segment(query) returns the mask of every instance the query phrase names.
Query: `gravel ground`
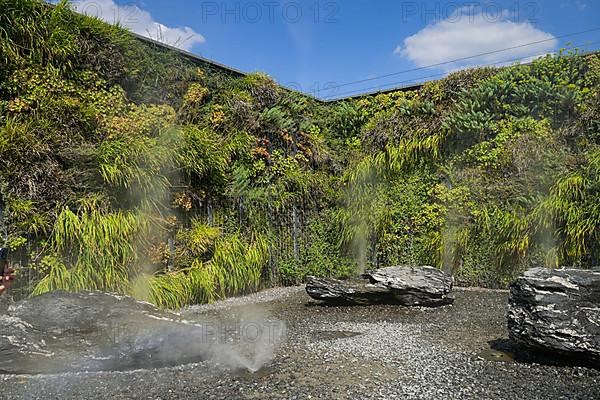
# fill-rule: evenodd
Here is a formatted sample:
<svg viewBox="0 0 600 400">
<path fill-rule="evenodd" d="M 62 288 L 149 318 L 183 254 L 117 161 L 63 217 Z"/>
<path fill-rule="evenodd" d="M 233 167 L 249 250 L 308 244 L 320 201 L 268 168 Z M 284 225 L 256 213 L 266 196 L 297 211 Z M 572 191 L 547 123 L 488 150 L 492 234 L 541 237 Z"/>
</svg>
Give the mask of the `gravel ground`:
<svg viewBox="0 0 600 400">
<path fill-rule="evenodd" d="M 513 355 L 492 349 L 507 344 L 505 320 L 507 293 L 500 291 L 457 290 L 455 305 L 436 309 L 406 308 L 391 306 L 347 307 L 327 307 L 310 300 L 301 287 L 273 289 L 246 297 L 227 300 L 213 305 L 192 307 L 181 312 L 186 319 L 211 321 L 243 316 L 250 322 L 255 315 L 283 321 L 286 326 L 286 339 L 277 350 L 274 359 L 257 372 L 220 367 L 209 361 L 167 368 L 118 372 L 73 373 L 38 376 L 8 375 L 0 377 L 0 399 L 328 399 L 600 399 L 600 371 L 583 367 L 542 365 L 515 361 Z"/>
</svg>

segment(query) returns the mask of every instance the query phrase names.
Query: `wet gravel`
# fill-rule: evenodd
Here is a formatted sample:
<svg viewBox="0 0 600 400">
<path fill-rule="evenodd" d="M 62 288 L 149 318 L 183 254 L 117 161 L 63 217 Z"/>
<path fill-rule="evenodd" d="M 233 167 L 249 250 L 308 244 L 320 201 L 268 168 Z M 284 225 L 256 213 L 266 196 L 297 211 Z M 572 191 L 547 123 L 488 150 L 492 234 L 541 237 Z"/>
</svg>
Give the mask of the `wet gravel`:
<svg viewBox="0 0 600 400">
<path fill-rule="evenodd" d="M 576 366 L 553 365 L 516 361 L 512 354 L 496 350 L 508 346 L 505 316 L 508 293 L 499 291 L 457 290 L 455 305 L 435 309 L 405 308 L 393 306 L 345 307 L 327 307 L 310 300 L 301 288 L 277 288 L 242 298 L 232 299 L 213 305 L 192 307 L 181 312 L 187 318 L 201 320 L 236 314 L 261 314 L 286 323 L 286 339 L 277 350 L 274 360 L 255 373 L 244 370 L 232 370 L 207 362 L 158 369 L 117 372 L 98 372 L 27 376 L 0 375 L 0 399 L 296 399 L 600 399 L 600 370 Z"/>
</svg>

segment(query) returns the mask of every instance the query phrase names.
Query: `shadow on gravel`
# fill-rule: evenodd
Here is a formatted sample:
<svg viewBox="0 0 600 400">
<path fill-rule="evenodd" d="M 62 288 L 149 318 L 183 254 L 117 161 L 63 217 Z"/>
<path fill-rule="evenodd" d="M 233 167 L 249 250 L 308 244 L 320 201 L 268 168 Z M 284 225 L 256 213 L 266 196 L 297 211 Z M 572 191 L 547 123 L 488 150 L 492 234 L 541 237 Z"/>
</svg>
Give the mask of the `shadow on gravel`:
<svg viewBox="0 0 600 400">
<path fill-rule="evenodd" d="M 304 302 L 304 306 L 310 308 L 314 307 L 319 308 L 325 308 L 348 307 L 356 307 L 365 308 L 374 305 L 370 304 L 358 304 L 350 302 L 337 301 L 333 302 L 326 302 L 310 301 L 305 303 Z M 384 302 L 380 305 L 386 305 Z"/>
<path fill-rule="evenodd" d="M 510 339 L 497 339 L 487 343 L 490 345 L 492 357 L 487 357 L 483 356 L 483 358 L 494 361 L 494 356 L 496 356 L 498 361 L 509 361 L 502 356 L 509 358 L 513 362 L 528 364 L 537 364 L 550 366 L 579 367 L 586 367 L 600 370 L 600 366 L 597 361 L 589 360 L 571 356 L 571 357 L 548 351 L 528 349 L 522 346 Z"/>
<path fill-rule="evenodd" d="M 408 310 L 413 309 L 417 309 L 421 308 L 428 309 L 442 309 L 453 306 L 453 304 L 433 305 L 427 305 L 427 304 L 415 306 L 408 306 L 403 304 L 399 302 L 389 301 L 383 301 L 375 303 L 361 303 L 342 301 L 311 301 L 304 303 L 305 308 L 306 307 L 335 308 L 338 307 L 353 308 L 351 307 L 363 308 L 383 306 L 393 306 Z"/>
</svg>

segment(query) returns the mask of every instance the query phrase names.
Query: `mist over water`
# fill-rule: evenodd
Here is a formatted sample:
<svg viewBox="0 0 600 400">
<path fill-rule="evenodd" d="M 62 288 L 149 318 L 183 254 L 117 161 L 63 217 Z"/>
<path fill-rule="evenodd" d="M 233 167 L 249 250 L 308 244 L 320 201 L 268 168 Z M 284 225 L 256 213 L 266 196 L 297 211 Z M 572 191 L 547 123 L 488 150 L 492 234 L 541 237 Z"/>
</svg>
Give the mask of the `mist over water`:
<svg viewBox="0 0 600 400">
<path fill-rule="evenodd" d="M 93 371 L 149 369 L 192 363 L 205 362 L 209 367 L 256 372 L 269 363 L 284 340 L 286 329 L 284 323 L 272 317 L 266 309 L 258 305 L 251 305 L 215 310 L 209 306 L 195 306 L 177 313 L 159 311 L 148 303 L 138 302 L 129 297 L 97 292 L 70 293 L 64 292 L 52 292 L 16 303 L 10 306 L 5 314 L 0 315 L 3 331 L 0 337 L 0 351 L 2 358 L 0 373 L 30 374 L 81 371 Z"/>
</svg>

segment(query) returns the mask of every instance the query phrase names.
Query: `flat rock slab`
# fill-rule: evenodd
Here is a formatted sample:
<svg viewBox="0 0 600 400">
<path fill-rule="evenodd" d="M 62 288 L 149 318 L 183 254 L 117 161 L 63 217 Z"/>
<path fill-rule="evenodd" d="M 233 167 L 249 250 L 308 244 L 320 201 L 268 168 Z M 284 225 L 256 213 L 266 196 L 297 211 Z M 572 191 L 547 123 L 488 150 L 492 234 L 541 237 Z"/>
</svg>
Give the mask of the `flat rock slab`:
<svg viewBox="0 0 600 400">
<path fill-rule="evenodd" d="M 380 304 L 395 304 L 407 306 L 438 306 L 450 304 L 455 300 L 450 296 L 453 282 L 453 278 L 440 270 L 432 267 L 411 267 L 397 266 L 380 269 L 363 274 L 362 279 L 344 281 L 332 279 L 309 277 L 307 281 L 306 290 L 307 294 L 314 299 L 336 304 L 352 304 L 357 305 Z"/>
<path fill-rule="evenodd" d="M 509 301 L 508 324 L 510 338 L 525 347 L 596 363 L 600 363 L 600 271 L 569 269 L 552 269 L 536 268 L 526 272 L 511 285 Z"/>
<path fill-rule="evenodd" d="M 0 373 L 38 373 L 68 371 L 81 371 L 144 368 L 176 364 L 205 359 L 210 347 L 201 341 L 203 331 L 201 326 L 182 322 L 177 314 L 160 311 L 149 303 L 139 302 L 129 297 L 97 292 L 68 293 L 64 292 L 52 292 L 9 305 L 5 313 L 0 316 Z"/>
</svg>

